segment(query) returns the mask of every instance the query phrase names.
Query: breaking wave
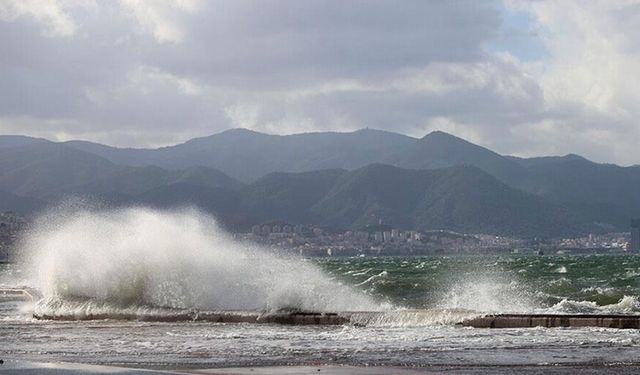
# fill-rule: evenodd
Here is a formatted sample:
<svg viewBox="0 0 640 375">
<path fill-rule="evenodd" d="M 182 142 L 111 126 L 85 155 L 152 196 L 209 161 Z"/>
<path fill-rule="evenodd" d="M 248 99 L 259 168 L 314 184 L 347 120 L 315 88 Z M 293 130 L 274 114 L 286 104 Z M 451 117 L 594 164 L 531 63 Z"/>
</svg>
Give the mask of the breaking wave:
<svg viewBox="0 0 640 375">
<path fill-rule="evenodd" d="M 58 319 L 87 319 L 106 318 L 168 321 L 198 319 L 207 314 L 203 320 L 215 321 L 216 312 L 231 312 L 238 315 L 247 314 L 259 318 L 270 314 L 306 311 L 345 313 L 352 324 L 372 326 L 413 326 L 450 325 L 482 314 L 521 313 L 580 314 L 640 314 L 640 304 L 633 288 L 588 286 L 579 288 L 577 279 L 570 279 L 567 274 L 553 276 L 542 289 L 518 274 L 505 272 L 498 267 L 430 277 L 439 259 L 397 260 L 350 260 L 338 271 L 326 273 L 309 261 L 277 254 L 264 248 L 235 240 L 218 226 L 213 218 L 194 209 L 164 211 L 145 208 L 103 209 L 71 204 L 50 211 L 37 219 L 21 243 L 21 251 L 25 254 L 23 275 L 33 275 L 26 284 L 40 291 L 41 297 L 32 309 L 36 316 Z M 392 300 L 395 306 L 379 301 Z M 565 273 L 561 266 L 556 272 Z"/>
<path fill-rule="evenodd" d="M 71 206 L 50 211 L 37 220 L 21 244 L 26 263 L 34 276 L 33 286 L 41 291 L 43 299 L 35 306 L 36 312 L 43 315 L 70 314 L 82 315 L 119 311 L 133 314 L 150 313 L 150 308 L 203 310 L 310 311 L 342 311 L 379 310 L 385 308 L 364 293 L 331 279 L 315 266 L 300 259 L 276 255 L 261 248 L 233 240 L 218 226 L 213 218 L 193 209 L 162 211 L 147 208 L 97 209 Z"/>
<path fill-rule="evenodd" d="M 480 316 L 481 314 L 472 310 L 458 309 L 427 309 L 423 310 L 400 310 L 376 313 L 363 312 L 350 314 L 349 319 L 351 324 L 357 325 L 379 327 L 406 327 L 429 326 L 454 325 L 459 323 L 465 320 Z"/>
<path fill-rule="evenodd" d="M 600 305 L 593 301 L 579 301 L 568 299 L 562 299 L 561 301 L 550 307 L 545 309 L 540 309 L 540 312 L 546 313 L 569 314 L 636 314 L 640 313 L 640 303 L 636 297 L 632 296 L 624 296 L 616 303 L 608 304 L 604 305 Z"/>
<path fill-rule="evenodd" d="M 484 313 L 524 313 L 529 312 L 539 306 L 533 294 L 525 288 L 522 284 L 515 280 L 508 280 L 500 277 L 492 276 L 479 276 L 470 278 L 466 280 L 459 280 L 454 283 L 437 304 L 437 307 L 444 309 L 459 309 Z"/>
</svg>

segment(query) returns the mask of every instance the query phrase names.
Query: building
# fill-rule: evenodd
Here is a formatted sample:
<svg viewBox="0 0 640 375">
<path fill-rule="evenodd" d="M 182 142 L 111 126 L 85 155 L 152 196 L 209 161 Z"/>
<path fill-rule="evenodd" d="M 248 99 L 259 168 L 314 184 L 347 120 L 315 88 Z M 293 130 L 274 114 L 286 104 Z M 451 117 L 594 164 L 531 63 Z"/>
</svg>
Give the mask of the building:
<svg viewBox="0 0 640 375">
<path fill-rule="evenodd" d="M 631 236 L 630 251 L 635 252 L 640 252 L 640 219 L 636 219 L 631 221 Z"/>
<path fill-rule="evenodd" d="M 399 239 L 399 230 L 397 229 L 392 229 L 391 232 L 391 240 L 395 240 Z"/>
<path fill-rule="evenodd" d="M 383 233 L 381 232 L 375 232 L 374 236 L 374 240 L 376 243 L 380 243 L 383 242 Z"/>
<path fill-rule="evenodd" d="M 383 241 L 386 242 L 390 242 L 392 240 L 391 237 L 391 231 L 384 231 L 383 234 Z"/>
</svg>

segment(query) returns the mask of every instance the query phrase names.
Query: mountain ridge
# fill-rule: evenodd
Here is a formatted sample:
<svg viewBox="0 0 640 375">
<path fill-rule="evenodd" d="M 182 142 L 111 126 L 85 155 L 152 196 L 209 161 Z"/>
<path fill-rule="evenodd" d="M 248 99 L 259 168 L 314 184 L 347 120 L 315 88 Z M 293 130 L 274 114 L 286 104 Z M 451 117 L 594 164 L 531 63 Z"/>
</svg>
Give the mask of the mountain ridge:
<svg viewBox="0 0 640 375">
<path fill-rule="evenodd" d="M 370 210 L 380 209 L 397 218 L 402 213 L 410 225 L 431 222 L 397 207 L 390 207 L 380 196 L 370 195 L 368 199 L 375 199 L 379 208 L 355 200 L 330 214 L 317 202 L 311 205 L 302 197 L 316 197 L 329 180 L 317 179 L 318 187 L 304 179 L 319 171 L 334 170 L 329 174 L 337 181 L 353 172 L 362 173 L 372 168 L 392 180 L 403 173 L 389 167 L 416 171 L 474 167 L 508 187 L 541 200 L 542 207 L 562 207 L 562 210 L 540 209 L 559 217 L 572 218 L 583 231 L 596 225 L 602 230 L 625 230 L 631 217 L 640 217 L 640 198 L 634 187 L 640 185 L 640 167 L 623 167 L 605 163 L 599 164 L 577 155 L 525 158 L 504 156 L 445 132 L 436 131 L 419 138 L 373 129 L 362 129 L 349 133 L 320 132 L 291 135 L 271 135 L 244 129 L 231 129 L 224 132 L 191 140 L 177 145 L 154 149 L 116 148 L 86 141 L 53 142 L 37 138 L 0 136 L 0 189 L 17 196 L 47 201 L 69 194 L 89 194 L 112 197 L 113 201 L 134 202 L 150 191 L 156 191 L 155 199 L 178 199 L 177 186 L 199 186 L 205 189 L 220 189 L 249 197 L 239 203 L 249 211 L 238 213 L 237 223 L 249 218 L 267 217 L 270 210 L 300 220 L 322 220 L 323 215 L 334 218 L 339 223 L 346 223 L 357 213 L 347 214 L 346 207 L 352 203 Z M 440 188 L 435 195 L 440 203 L 415 201 L 426 209 L 438 210 L 443 217 L 455 213 L 444 210 L 447 199 L 446 189 Z M 198 201 L 206 206 L 205 196 L 217 202 L 221 193 L 210 193 L 189 187 Z M 476 178 L 460 179 L 461 184 L 481 183 L 497 191 L 505 187 Z M 395 189 L 411 195 L 412 178 L 403 178 L 405 182 L 398 183 Z M 279 191 L 250 192 L 253 186 L 265 186 L 267 176 L 272 179 L 271 188 Z M 459 210 L 475 222 L 476 210 Z M 461 191 L 452 178 L 448 183 L 449 191 Z M 524 200 L 522 196 L 511 194 L 503 200 Z M 483 202 L 465 203 L 468 207 L 481 207 Z M 458 219 L 450 225 L 465 229 Z M 467 169 L 466 175 L 478 174 L 476 170 Z M 273 183 L 273 179 L 282 179 L 286 184 Z M 473 196 L 476 192 L 469 190 L 462 195 Z M 530 207 L 535 207 L 534 201 L 527 201 Z M 291 201 L 282 200 L 284 196 L 292 197 Z M 489 194 L 482 197 L 494 199 L 494 195 Z M 378 179 L 376 184 L 387 183 Z"/>
</svg>

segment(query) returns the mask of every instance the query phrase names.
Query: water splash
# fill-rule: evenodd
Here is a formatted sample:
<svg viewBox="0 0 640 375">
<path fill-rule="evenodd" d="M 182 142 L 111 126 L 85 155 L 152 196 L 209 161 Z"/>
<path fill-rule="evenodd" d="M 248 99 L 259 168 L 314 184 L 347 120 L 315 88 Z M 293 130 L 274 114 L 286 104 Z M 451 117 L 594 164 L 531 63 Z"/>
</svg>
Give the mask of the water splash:
<svg viewBox="0 0 640 375">
<path fill-rule="evenodd" d="M 449 309 L 458 309 L 469 310 L 484 313 L 524 313 L 532 311 L 538 304 L 534 295 L 521 284 L 515 280 L 509 280 L 494 276 L 480 275 L 464 280 L 460 280 L 453 283 L 437 304 L 438 308 Z"/>
<path fill-rule="evenodd" d="M 36 306 L 51 315 L 57 309 L 70 309 L 74 301 L 81 301 L 82 310 L 91 306 L 128 308 L 133 311 L 139 306 L 185 309 L 220 310 L 257 310 L 264 311 L 287 310 L 333 311 L 378 310 L 382 307 L 363 293 L 332 280 L 313 265 L 298 259 L 274 255 L 260 248 L 235 241 L 222 231 L 213 218 L 193 209 L 162 211 L 146 208 L 98 209 L 72 206 L 59 207 L 38 218 L 20 245 L 33 278 L 32 284 L 42 292 L 44 300 Z"/>
<path fill-rule="evenodd" d="M 561 266 L 557 268 L 553 271 L 556 273 L 560 273 L 563 274 L 568 272 L 566 267 L 565 266 Z"/>
<path fill-rule="evenodd" d="M 571 314 L 636 314 L 640 313 L 640 303 L 636 296 L 629 296 L 625 295 L 616 303 L 604 305 L 599 305 L 593 301 L 586 301 L 584 300 L 578 301 L 565 298 L 556 304 L 546 309 L 539 309 L 539 312 L 544 313 Z"/>
<path fill-rule="evenodd" d="M 478 312 L 461 309 L 424 309 L 422 310 L 399 310 L 375 313 L 365 312 L 354 313 L 349 316 L 351 324 L 360 326 L 377 327 L 421 327 L 434 326 L 453 325 L 480 315 Z"/>
</svg>

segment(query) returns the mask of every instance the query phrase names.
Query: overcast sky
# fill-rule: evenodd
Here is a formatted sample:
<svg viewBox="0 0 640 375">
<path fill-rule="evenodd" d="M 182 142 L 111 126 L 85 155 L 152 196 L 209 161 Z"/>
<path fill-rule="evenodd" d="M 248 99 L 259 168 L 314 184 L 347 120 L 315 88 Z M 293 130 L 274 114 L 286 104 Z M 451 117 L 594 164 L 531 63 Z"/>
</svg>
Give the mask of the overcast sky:
<svg viewBox="0 0 640 375">
<path fill-rule="evenodd" d="M 85 139 L 117 146 L 151 147 L 171 144 L 237 127 L 278 134 L 328 130 L 349 131 L 367 126 L 421 137 L 433 130 L 444 130 L 502 153 L 522 156 L 577 153 L 597 161 L 628 165 L 640 162 L 640 1 L 411 1 L 339 0 L 241 1 L 156 0 L 150 1 L 0 0 L 0 134 L 24 134 L 56 140 Z"/>
</svg>

